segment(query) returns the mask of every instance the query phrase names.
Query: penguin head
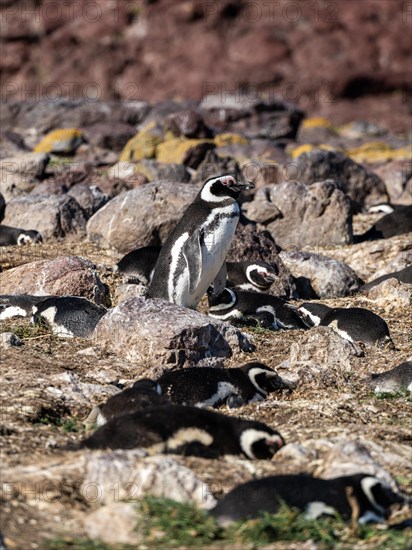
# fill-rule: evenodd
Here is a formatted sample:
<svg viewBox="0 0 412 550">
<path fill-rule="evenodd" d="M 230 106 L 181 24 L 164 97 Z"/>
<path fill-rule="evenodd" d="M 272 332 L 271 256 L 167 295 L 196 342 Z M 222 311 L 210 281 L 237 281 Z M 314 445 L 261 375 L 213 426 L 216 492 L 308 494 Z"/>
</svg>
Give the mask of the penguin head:
<svg viewBox="0 0 412 550">
<path fill-rule="evenodd" d="M 400 504 L 405 502 L 405 497 L 393 491 L 389 486 L 379 479 L 373 476 L 366 474 L 359 474 L 352 477 L 352 481 L 350 484 L 352 491 L 352 496 L 356 501 L 357 506 L 359 509 L 359 523 L 363 524 L 370 522 L 382 522 L 390 516 L 391 506 L 395 504 Z"/>
<path fill-rule="evenodd" d="M 203 201 L 212 203 L 228 201 L 227 198 L 237 200 L 242 190 L 254 188 L 254 184 L 249 182 L 239 182 L 231 175 L 222 175 L 210 178 L 204 184 L 200 193 L 200 197 Z"/>
<path fill-rule="evenodd" d="M 276 272 L 274 268 L 269 264 L 265 262 L 256 261 L 246 267 L 246 276 L 250 283 L 254 285 L 263 289 L 268 289 L 271 285 L 276 279 Z"/>
<path fill-rule="evenodd" d="M 297 310 L 297 312 L 300 316 L 305 324 L 309 327 L 318 326 L 322 321 L 325 316 L 332 309 L 327 306 L 323 304 L 311 302 L 304 302 Z"/>
<path fill-rule="evenodd" d="M 240 368 L 248 377 L 257 390 L 264 395 L 271 392 L 282 389 L 290 389 L 290 386 L 284 382 L 274 370 L 262 363 L 258 362 L 251 362 L 244 365 Z"/>
<path fill-rule="evenodd" d="M 28 230 L 26 231 L 21 231 L 17 239 L 17 245 L 20 246 L 29 244 L 42 243 L 43 241 L 41 234 L 37 231 L 33 230 Z"/>
<path fill-rule="evenodd" d="M 226 288 L 219 294 L 214 294 L 213 287 L 209 287 L 207 294 L 208 296 L 209 310 L 213 313 L 217 313 L 221 311 L 229 309 L 235 305 L 237 301 L 237 295 L 235 291 L 231 289 Z"/>
<path fill-rule="evenodd" d="M 262 423 L 258 422 L 249 421 L 246 427 L 241 431 L 239 441 L 241 449 L 244 455 L 250 459 L 271 459 L 277 451 L 285 444 L 284 440 L 280 434 L 276 431 Z"/>
</svg>

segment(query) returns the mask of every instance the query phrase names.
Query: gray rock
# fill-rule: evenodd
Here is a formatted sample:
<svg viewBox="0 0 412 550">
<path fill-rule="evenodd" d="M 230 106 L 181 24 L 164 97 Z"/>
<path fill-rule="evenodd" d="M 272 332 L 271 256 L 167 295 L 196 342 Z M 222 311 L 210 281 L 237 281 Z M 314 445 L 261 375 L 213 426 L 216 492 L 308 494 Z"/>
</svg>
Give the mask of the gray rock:
<svg viewBox="0 0 412 550">
<path fill-rule="evenodd" d="M 135 172 L 139 172 L 145 175 L 149 181 L 167 181 L 179 183 L 186 183 L 190 181 L 191 175 L 187 167 L 183 164 L 171 163 L 163 163 L 153 159 L 143 159 L 135 164 Z"/>
<path fill-rule="evenodd" d="M 395 256 L 396 257 L 382 268 L 374 273 L 373 277 L 369 278 L 372 280 L 376 279 L 384 275 L 402 270 L 408 266 L 412 265 L 412 249 L 404 250 Z"/>
<path fill-rule="evenodd" d="M 263 261 L 272 265 L 277 272 L 277 279 L 272 285 L 269 293 L 279 296 L 296 297 L 297 293 L 293 277 L 279 255 L 280 247 L 278 247 L 268 231 L 258 231 L 254 225 L 250 224 L 244 227 L 239 224 L 227 256 L 227 261 Z"/>
<path fill-rule="evenodd" d="M 104 193 L 102 192 L 100 188 L 94 185 L 90 185 L 79 183 L 70 188 L 67 194 L 74 198 L 83 210 L 88 218 L 89 218 L 109 201 L 109 197 Z"/>
<path fill-rule="evenodd" d="M 131 125 L 123 122 L 113 121 L 106 121 L 104 122 L 98 122 L 82 128 L 84 136 L 89 144 L 116 152 L 120 152 L 126 144 L 136 133 L 136 129 Z"/>
<path fill-rule="evenodd" d="M 42 153 L 24 153 L 18 156 L 7 158 L 0 161 L 0 192 L 3 194 L 6 201 L 10 201 L 11 199 L 20 195 L 31 191 L 43 176 L 50 157 L 46 154 Z"/>
<path fill-rule="evenodd" d="M 330 449 L 325 455 L 320 465 L 314 474 L 324 479 L 330 479 L 341 476 L 353 475 L 361 472 L 371 474 L 390 486 L 397 491 L 397 483 L 391 474 L 383 468 L 381 463 L 377 462 L 372 456 L 366 445 L 368 441 L 352 441 L 340 437 L 332 438 Z M 314 441 L 315 446 L 316 448 L 316 441 Z"/>
<path fill-rule="evenodd" d="M 293 343 L 290 349 L 290 359 L 276 366 L 276 370 L 281 377 L 292 384 L 301 385 L 305 383 L 310 383 L 320 387 L 326 387 L 344 383 L 346 375 L 351 372 L 354 359 L 362 355 L 361 351 L 348 341 L 343 339 L 332 329 L 328 327 L 314 327 L 302 335 L 298 342 Z"/>
<path fill-rule="evenodd" d="M 287 138 L 295 139 L 301 121 L 304 115 L 302 111 L 291 104 L 284 101 L 280 98 L 273 97 L 267 100 L 262 99 L 258 97 L 252 98 L 244 94 L 228 93 L 219 93 L 206 96 L 200 104 L 200 108 L 206 124 L 221 131 L 241 133 L 250 138 L 268 138 L 272 139 Z"/>
<path fill-rule="evenodd" d="M 221 364 L 224 359 L 243 351 L 252 351 L 253 346 L 244 334 L 226 323 L 213 321 L 207 316 L 198 312 L 160 300 L 134 298 L 122 302 L 103 317 L 95 329 L 94 337 L 97 344 L 106 346 L 125 359 L 138 363 L 148 369 L 151 367 L 150 376 L 160 374 L 164 367 L 172 367 L 193 366 L 199 364 Z"/>
<path fill-rule="evenodd" d="M 193 175 L 193 181 L 202 183 L 212 176 L 228 173 L 232 174 L 235 178 L 239 178 L 241 175 L 241 171 L 237 161 L 229 156 L 218 156 L 213 149 L 207 151 L 202 162 L 197 167 L 196 171 Z M 243 198 L 245 195 L 243 192 Z"/>
<path fill-rule="evenodd" d="M 6 348 L 19 347 L 23 345 L 23 341 L 15 334 L 10 332 L 4 332 L 0 334 L 0 348 Z"/>
<path fill-rule="evenodd" d="M 93 263 L 83 258 L 74 256 L 65 256 L 51 260 L 41 260 L 28 263 L 6 271 L 0 274 L 0 287 L 4 294 L 29 294 L 39 296 L 55 295 L 60 296 L 68 295 L 85 297 L 99 304 L 109 305 L 110 299 L 108 287 L 102 282 L 97 274 Z"/>
<path fill-rule="evenodd" d="M 143 450 L 115 450 L 108 452 L 94 452 L 87 455 L 87 463 L 83 486 L 93 485 L 99 488 L 100 497 L 98 503 L 105 504 L 139 498 L 147 494 L 159 497 L 164 497 L 180 502 L 192 502 L 204 508 L 211 508 L 216 502 L 211 494 L 207 485 L 203 482 L 188 468 L 179 464 L 171 458 L 158 456 L 154 457 L 142 457 Z M 112 490 L 115 485 L 116 491 Z"/>
<path fill-rule="evenodd" d="M 328 180 L 314 183 L 308 187 L 302 183 L 286 182 L 258 189 L 253 202 L 244 204 L 245 215 L 251 220 L 262 224 L 271 234 L 274 239 L 284 248 L 300 248 L 306 245 L 314 245 L 347 244 L 353 241 L 352 224 L 350 200 L 338 187 L 334 181 Z"/>
<path fill-rule="evenodd" d="M 137 503 L 116 502 L 99 508 L 88 514 L 84 518 L 84 528 L 88 537 L 93 540 L 98 540 L 111 545 L 127 544 L 130 545 L 137 545 L 142 542 L 142 538 L 137 531 L 136 527 L 138 516 L 138 507 Z"/>
<path fill-rule="evenodd" d="M 114 247 L 119 251 L 125 253 L 137 248 L 149 245 L 157 245 L 164 242 L 182 215 L 184 210 L 197 194 L 198 190 L 195 186 L 168 182 L 154 182 L 121 194 L 113 199 L 91 217 L 87 225 L 87 234 L 89 239 L 102 247 Z"/>
<path fill-rule="evenodd" d="M 403 283 L 394 278 L 390 278 L 371 288 L 367 293 L 367 298 L 372 301 L 378 306 L 387 312 L 406 311 L 412 304 L 412 284 Z"/>
<path fill-rule="evenodd" d="M 97 123 L 107 122 L 112 123 L 116 121 L 134 125 L 140 123 L 150 110 L 148 103 L 137 101 L 90 101 L 86 99 L 73 101 L 66 99 L 51 101 L 46 99 L 39 101 L 19 101 L 1 102 L 1 117 L 4 129 L 20 129 L 25 132 L 29 128 L 35 128 L 40 135 L 59 128 L 82 128 Z"/>
<path fill-rule="evenodd" d="M 29 227 L 40 232 L 44 240 L 58 238 L 62 238 L 68 235 L 79 238 L 84 236 L 87 221 L 84 213 L 75 199 L 67 195 L 38 195 L 36 194 L 19 197 L 12 200 L 8 203 L 4 224 L 16 227 Z"/>
<path fill-rule="evenodd" d="M 301 299 L 331 298 L 351 295 L 358 291 L 363 282 L 351 268 L 343 262 L 318 254 L 306 252 L 291 252 L 281 251 L 280 258 L 285 265 L 292 274 L 295 279 L 298 294 Z"/>
<path fill-rule="evenodd" d="M 383 180 L 391 203 L 399 205 L 408 205 L 412 204 L 412 162 L 395 160 L 387 163 L 374 169 L 374 172 Z"/>
<path fill-rule="evenodd" d="M 104 401 L 115 394 L 119 391 L 115 386 L 108 384 L 101 384 L 82 382 L 80 378 L 77 374 L 70 372 L 63 372 L 63 373 L 51 376 L 49 380 L 49 385 L 44 389 L 47 393 L 55 398 L 62 398 L 66 403 L 80 405 L 90 405 L 91 400 Z"/>
<path fill-rule="evenodd" d="M 361 165 L 355 162 L 341 153 L 329 151 L 316 150 L 308 153 L 301 154 L 296 160 L 296 179 L 300 182 L 308 185 L 321 180 L 332 179 L 336 181 L 340 187 L 352 200 L 355 210 L 360 211 L 363 207 L 380 203 L 384 203 L 388 201 L 388 196 L 383 182 L 375 173 L 371 172 Z"/>
<path fill-rule="evenodd" d="M 138 283 L 136 284 L 124 284 L 120 285 L 116 288 L 114 296 L 114 300 L 115 304 L 119 304 L 119 303 L 132 298 L 139 298 L 145 296 L 147 292 L 147 287 L 142 284 Z"/>
</svg>

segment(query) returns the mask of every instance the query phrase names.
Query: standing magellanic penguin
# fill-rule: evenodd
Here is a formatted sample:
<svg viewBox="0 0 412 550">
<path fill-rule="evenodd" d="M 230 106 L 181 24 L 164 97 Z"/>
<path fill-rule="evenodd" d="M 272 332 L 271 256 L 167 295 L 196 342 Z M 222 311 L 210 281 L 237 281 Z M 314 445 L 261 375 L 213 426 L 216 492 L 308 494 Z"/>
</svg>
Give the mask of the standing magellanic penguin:
<svg viewBox="0 0 412 550">
<path fill-rule="evenodd" d="M 250 291 L 243 291 L 225 288 L 223 292 L 218 295 L 208 291 L 209 311 L 209 315 L 217 319 L 230 321 L 235 324 L 245 324 L 256 323 L 265 328 L 278 329 L 303 329 L 307 328 L 305 324 L 292 306 L 285 301 L 272 295 Z"/>
<path fill-rule="evenodd" d="M 388 326 L 384 320 L 379 316 L 365 308 L 332 308 L 324 304 L 312 302 L 303 303 L 297 310 L 308 327 L 320 325 L 331 327 L 343 338 L 353 343 L 358 342 L 375 345 L 386 346 L 393 349 L 394 345 L 391 339 Z"/>
<path fill-rule="evenodd" d="M 237 201 L 242 189 L 253 188 L 253 184 L 238 183 L 230 174 L 211 178 L 207 180 L 193 202 L 186 210 L 181 219 L 163 246 L 153 274 L 147 297 L 158 298 L 190 308 L 195 308 L 210 285 L 218 280 L 223 289 L 226 276 L 220 274 L 225 265 L 225 259 L 233 238 L 240 215 L 240 208 Z"/>
</svg>

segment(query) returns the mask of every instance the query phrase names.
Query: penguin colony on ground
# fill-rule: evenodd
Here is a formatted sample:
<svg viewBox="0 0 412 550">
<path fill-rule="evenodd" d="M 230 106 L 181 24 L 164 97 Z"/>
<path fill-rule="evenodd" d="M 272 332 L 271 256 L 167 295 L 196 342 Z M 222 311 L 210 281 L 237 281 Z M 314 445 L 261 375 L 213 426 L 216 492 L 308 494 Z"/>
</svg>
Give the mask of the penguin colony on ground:
<svg viewBox="0 0 412 550">
<path fill-rule="evenodd" d="M 237 182 L 231 174 L 208 179 L 163 246 L 149 246 L 130 252 L 119 261 L 113 270 L 127 278 L 128 282 L 140 282 L 148 287 L 147 297 L 161 299 L 194 309 L 207 292 L 210 317 L 242 325 L 256 325 L 271 329 L 307 329 L 319 325 L 331 327 L 350 342 L 393 346 L 385 320 L 368 310 L 360 308 L 332 308 L 317 302 L 303 303 L 299 308 L 268 293 L 278 274 L 274 266 L 260 261 L 227 262 L 226 258 L 240 215 L 240 209 L 237 200 L 242 189 L 248 189 L 253 185 Z M 286 443 L 280 433 L 264 423 L 225 415 L 208 409 L 224 406 L 230 409 L 264 400 L 270 393 L 294 389 L 263 363 L 252 362 L 236 368 L 196 367 L 165 372 L 155 380 L 141 379 L 92 410 L 86 422 L 97 429 L 74 448 L 123 449 L 142 447 L 150 454 L 167 453 L 214 458 L 229 454 L 249 459 L 270 459 Z M 276 513 L 281 502 L 299 509 L 310 519 L 338 513 L 344 518 L 361 522 L 382 521 L 388 517 L 391 505 L 404 500 L 378 479 L 366 473 L 326 480 L 306 475 L 274 476 L 255 480 L 238 486 L 223 498 L 210 513 L 223 525 L 233 521 L 258 517 L 262 512 Z M 69 296 L 32 296 L 0 295 L 0 321 L 16 316 L 30 317 L 33 322 L 47 321 L 55 335 L 62 337 L 90 337 L 107 310 L 84 298 Z M 412 389 L 412 364 L 410 360 L 382 374 L 372 374 L 367 382 L 376 392 Z M 0 245 L 41 242 L 41 235 L 34 231 L 26 231 L 0 226 Z M 388 213 L 364 238 L 375 238 L 377 234 L 400 230 Z M 364 285 L 365 292 L 386 278 L 394 277 L 410 283 L 412 266 Z M 0 201 L 0 222 L 4 216 L 5 203 Z M 401 217 L 402 232 L 407 223 L 404 210 Z"/>
</svg>

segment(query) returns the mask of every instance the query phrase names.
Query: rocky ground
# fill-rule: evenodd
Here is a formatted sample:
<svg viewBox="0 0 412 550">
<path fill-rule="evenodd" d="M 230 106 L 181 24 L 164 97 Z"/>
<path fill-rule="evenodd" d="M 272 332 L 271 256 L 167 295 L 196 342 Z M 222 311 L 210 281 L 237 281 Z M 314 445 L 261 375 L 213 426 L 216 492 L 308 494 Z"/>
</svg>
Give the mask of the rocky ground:
<svg viewBox="0 0 412 550">
<path fill-rule="evenodd" d="M 112 103 L 2 104 L 6 128 L 0 141 L 1 167 L 0 192 L 7 201 L 4 224 L 41 231 L 44 244 L 0 247 L 0 293 L 77 294 L 123 313 L 122 323 L 107 313 L 90 339 L 54 337 L 47 326 L 31 326 L 28 320 L 8 319 L 0 322 L 0 332 L 17 334 L 22 345 L 1 344 L 2 393 L 0 438 L 3 482 L 1 528 L 9 548 L 47 548 L 46 539 L 64 538 L 69 549 L 72 537 L 102 539 L 110 543 L 142 543 L 133 529 L 137 514 L 127 500 L 147 493 L 192 502 L 205 508 L 238 483 L 270 473 L 310 472 L 325 478 L 355 471 L 371 472 L 411 495 L 411 397 L 404 393 L 389 396 L 375 395 L 365 380 L 370 373 L 386 371 L 412 356 L 412 286 L 391 280 L 366 294 L 357 293 L 362 283 L 411 264 L 411 233 L 354 244 L 354 235 L 360 236 L 384 215 L 367 213 L 371 205 L 381 202 L 409 205 L 411 196 L 410 155 L 407 136 L 358 122 L 340 127 L 325 119 L 307 118 L 301 125 L 303 113 L 297 108 L 277 102 L 222 105 L 219 98 L 212 97 L 202 103 Z M 209 173 L 228 171 L 249 177 L 257 190 L 244 199 L 243 212 L 252 223 L 241 224 L 230 254 L 231 259 L 262 259 L 272 262 L 280 274 L 271 292 L 300 301 L 316 297 L 331 305 L 368 307 L 387 321 L 396 350 L 351 346 L 329 328 L 276 332 L 260 329 L 243 329 L 244 337 L 224 324 L 214 323 L 202 315 L 189 317 L 173 308 L 147 312 L 141 302 L 124 300 L 140 294 L 138 285 L 129 286 L 110 268 L 132 248 L 162 242 Z M 297 389 L 239 409 L 236 414 L 261 420 L 279 429 L 288 444 L 270 461 L 251 461 L 229 458 L 214 460 L 185 457 L 143 457 L 140 450 L 108 453 L 68 451 L 65 446 L 84 437 L 83 421 L 92 407 L 141 376 L 158 374 L 163 368 L 211 363 L 232 366 L 256 359 L 297 380 Z M 393 513 L 392 524 L 408 514 L 404 508 Z M 377 543 L 364 541 L 358 547 L 370 548 Z M 370 134 L 379 130 L 379 141 Z M 204 301 L 198 311 L 207 312 Z M 296 548 L 309 548 L 298 542 Z"/>
</svg>

